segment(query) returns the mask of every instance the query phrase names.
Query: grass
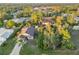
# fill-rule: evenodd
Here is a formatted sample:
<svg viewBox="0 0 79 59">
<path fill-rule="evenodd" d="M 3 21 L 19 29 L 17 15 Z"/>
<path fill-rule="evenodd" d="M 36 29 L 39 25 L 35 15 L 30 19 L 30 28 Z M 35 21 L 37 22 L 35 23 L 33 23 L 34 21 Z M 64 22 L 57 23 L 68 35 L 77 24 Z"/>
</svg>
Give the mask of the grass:
<svg viewBox="0 0 79 59">
<path fill-rule="evenodd" d="M 33 47 L 29 44 L 25 44 L 22 48 L 20 52 L 21 55 L 43 55 L 41 54 L 48 55 L 79 55 L 79 31 L 72 31 L 72 41 L 76 46 L 77 49 L 73 50 L 65 49 L 60 48 L 55 50 L 49 49 L 51 50 L 45 50 L 41 51 L 38 47 Z"/>
<path fill-rule="evenodd" d="M 0 55 L 6 55 L 10 54 L 16 43 L 15 37 L 14 39 L 9 39 L 3 43 L 0 47 Z"/>
<path fill-rule="evenodd" d="M 20 52 L 21 55 L 78 55 L 79 54 L 79 50 L 72 50 L 66 49 L 62 49 L 50 50 L 52 49 L 48 50 L 41 50 L 37 47 L 34 48 L 27 44 L 25 44 L 22 48 Z"/>
<path fill-rule="evenodd" d="M 75 45 L 76 45 L 77 49 L 75 50 L 64 49 L 60 48 L 55 50 L 49 49 L 51 50 L 40 50 L 36 45 L 35 43 L 34 45 L 32 40 L 31 44 L 27 44 L 29 43 L 23 45 L 23 46 L 20 52 L 21 55 L 79 55 L 79 31 L 73 31 L 72 40 Z M 0 47 L 0 55 L 6 55 L 10 54 L 16 43 L 15 37 L 14 39 L 9 39 L 3 43 Z"/>
<path fill-rule="evenodd" d="M 41 50 L 37 47 L 34 48 L 27 44 L 25 44 L 22 48 L 20 52 L 21 55 L 75 55 L 79 54 L 79 51 L 75 50 L 63 49 L 59 49 L 53 50 L 49 49 L 51 50 Z"/>
<path fill-rule="evenodd" d="M 27 44 L 25 44 L 22 48 L 20 52 L 21 55 L 30 55 L 34 54 L 35 55 L 41 54 L 41 53 L 38 48 L 34 47 L 36 48 L 34 48 L 31 46 Z"/>
<path fill-rule="evenodd" d="M 20 30 L 23 25 L 22 25 L 18 28 L 20 29 L 15 29 L 14 33 L 7 39 L 8 40 L 4 42 L 0 47 L 0 55 L 7 55 L 11 53 L 13 48 L 14 48 L 15 44 L 16 44 L 16 40 L 15 35 L 16 37 L 16 32 Z"/>
</svg>

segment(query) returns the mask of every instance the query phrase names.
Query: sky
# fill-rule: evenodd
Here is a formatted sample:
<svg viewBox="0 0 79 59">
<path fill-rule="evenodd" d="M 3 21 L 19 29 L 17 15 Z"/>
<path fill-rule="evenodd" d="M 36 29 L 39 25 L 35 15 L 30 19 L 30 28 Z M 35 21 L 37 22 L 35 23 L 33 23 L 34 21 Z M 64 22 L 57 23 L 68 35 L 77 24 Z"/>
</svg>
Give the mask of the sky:
<svg viewBox="0 0 79 59">
<path fill-rule="evenodd" d="M 0 3 L 78 3 L 79 1 L 79 0 L 0 0 Z"/>
</svg>

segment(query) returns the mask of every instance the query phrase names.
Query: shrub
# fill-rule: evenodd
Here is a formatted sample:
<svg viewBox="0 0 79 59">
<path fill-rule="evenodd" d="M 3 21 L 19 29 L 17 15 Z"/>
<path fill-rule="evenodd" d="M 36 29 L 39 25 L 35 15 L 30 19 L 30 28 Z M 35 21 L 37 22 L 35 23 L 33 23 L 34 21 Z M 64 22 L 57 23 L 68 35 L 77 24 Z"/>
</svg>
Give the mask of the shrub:
<svg viewBox="0 0 79 59">
<path fill-rule="evenodd" d="M 2 20 L 0 20 L 0 26 L 1 28 L 4 24 Z"/>
<path fill-rule="evenodd" d="M 14 25 L 15 27 L 15 22 L 11 20 L 8 20 L 6 23 L 6 28 L 13 28 Z"/>
</svg>

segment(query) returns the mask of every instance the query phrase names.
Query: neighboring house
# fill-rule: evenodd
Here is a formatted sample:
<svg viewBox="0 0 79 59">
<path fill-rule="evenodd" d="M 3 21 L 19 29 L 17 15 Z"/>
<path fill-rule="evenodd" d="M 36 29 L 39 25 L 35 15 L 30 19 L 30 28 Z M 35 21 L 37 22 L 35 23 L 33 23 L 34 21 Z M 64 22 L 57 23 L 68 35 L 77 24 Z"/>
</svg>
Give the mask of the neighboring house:
<svg viewBox="0 0 79 59">
<path fill-rule="evenodd" d="M 17 13 L 18 15 L 21 11 L 22 10 L 18 10 L 14 13 L 11 14 L 15 17 L 13 18 L 17 18 L 16 15 L 17 17 Z"/>
<path fill-rule="evenodd" d="M 75 30 L 79 30 L 79 26 L 75 26 L 71 29 Z"/>
<path fill-rule="evenodd" d="M 25 19 L 23 18 L 14 18 L 16 19 L 11 19 L 16 23 L 21 23 L 25 21 Z"/>
<path fill-rule="evenodd" d="M 62 13 L 62 16 L 67 17 L 68 15 L 69 14 Z"/>
<path fill-rule="evenodd" d="M 77 22 L 79 22 L 79 16 L 77 16 L 73 19 Z"/>
<path fill-rule="evenodd" d="M 10 35 L 15 31 L 12 29 L 0 28 L 0 45 L 10 37 Z"/>
<path fill-rule="evenodd" d="M 29 39 L 33 39 L 34 37 L 35 30 L 34 26 L 30 26 L 32 27 L 24 27 L 22 28 L 20 33 L 19 36 L 20 37 L 24 38 L 24 37 L 28 39 L 29 41 Z"/>
<path fill-rule="evenodd" d="M 79 30 L 79 25 L 76 25 L 75 26 L 74 25 L 72 29 L 75 30 Z M 79 16 L 76 16 L 74 19 L 76 22 L 78 24 L 79 20 Z"/>
<path fill-rule="evenodd" d="M 22 18 L 17 18 L 11 19 L 16 23 L 21 23 L 26 22 L 30 20 L 30 18 L 28 17 L 25 18 L 21 17 Z"/>
<path fill-rule="evenodd" d="M 43 20 L 42 24 L 46 23 L 47 22 L 51 23 L 52 26 L 53 22 L 52 17 L 44 17 Z"/>
<path fill-rule="evenodd" d="M 23 21 L 27 22 L 31 20 L 31 18 L 29 17 L 27 17 L 23 19 L 25 20 Z"/>
<path fill-rule="evenodd" d="M 37 7 L 33 8 L 34 11 L 39 10 L 39 9 L 40 8 Z"/>
</svg>

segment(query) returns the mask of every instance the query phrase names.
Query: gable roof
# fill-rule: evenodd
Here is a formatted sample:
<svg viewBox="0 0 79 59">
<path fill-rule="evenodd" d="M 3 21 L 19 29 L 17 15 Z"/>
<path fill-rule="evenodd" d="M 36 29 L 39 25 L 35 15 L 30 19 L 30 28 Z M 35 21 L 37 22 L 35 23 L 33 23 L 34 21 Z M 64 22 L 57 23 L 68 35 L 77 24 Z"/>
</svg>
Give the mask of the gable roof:
<svg viewBox="0 0 79 59">
<path fill-rule="evenodd" d="M 34 26 L 31 26 L 31 27 L 27 29 L 27 33 L 31 35 L 32 36 L 34 36 L 35 29 Z"/>
<path fill-rule="evenodd" d="M 52 25 L 53 22 L 52 17 L 44 17 L 43 20 L 43 22 L 50 22 Z"/>
</svg>

